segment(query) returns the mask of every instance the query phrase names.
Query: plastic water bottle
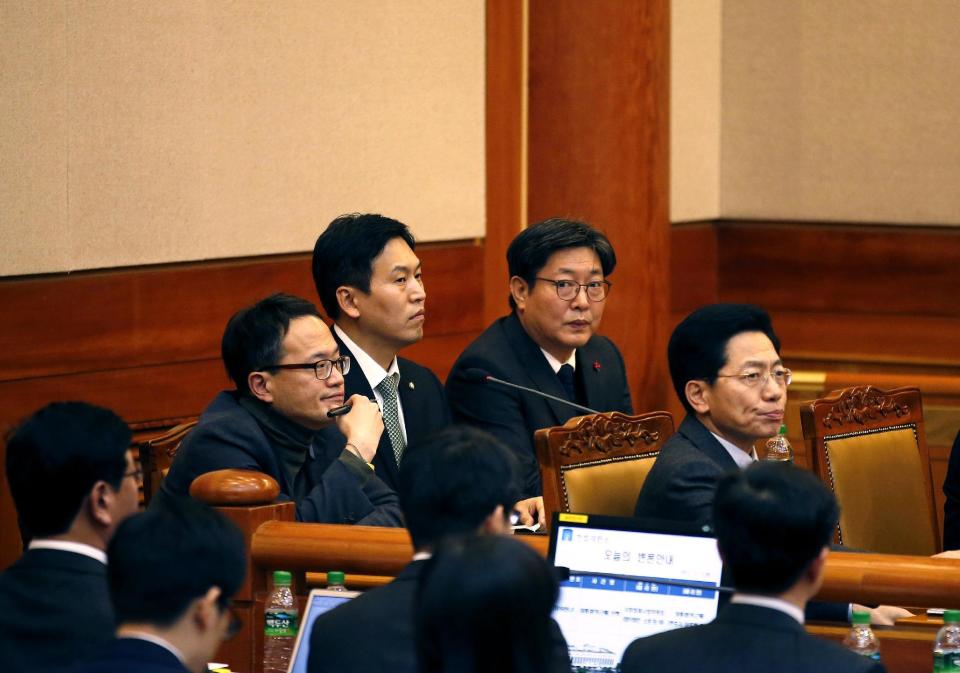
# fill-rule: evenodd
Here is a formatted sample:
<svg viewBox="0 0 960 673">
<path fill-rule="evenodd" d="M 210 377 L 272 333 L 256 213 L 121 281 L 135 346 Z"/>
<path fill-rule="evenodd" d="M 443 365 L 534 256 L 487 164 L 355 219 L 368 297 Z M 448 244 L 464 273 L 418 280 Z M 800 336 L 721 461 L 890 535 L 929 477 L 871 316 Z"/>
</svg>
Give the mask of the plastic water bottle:
<svg viewBox="0 0 960 673">
<path fill-rule="evenodd" d="M 291 589 L 291 573 L 286 571 L 275 571 L 273 575 L 274 588 L 265 609 L 264 654 L 263 673 L 286 673 L 288 668 L 298 629 L 298 610 L 296 601 Z"/>
<path fill-rule="evenodd" d="M 960 610 L 948 610 L 943 614 L 944 625 L 938 632 L 934 642 L 933 655 L 934 664 L 933 669 L 934 673 L 960 673 Z"/>
<path fill-rule="evenodd" d="M 793 463 L 793 449 L 786 437 L 787 427 L 781 424 L 778 435 L 768 440 L 766 444 L 766 452 L 765 461 Z"/>
<path fill-rule="evenodd" d="M 866 612 L 854 612 L 852 616 L 852 629 L 843 641 L 845 647 L 855 653 L 869 658 L 876 661 L 880 661 L 880 646 L 879 641 L 870 627 L 870 614 Z"/>
<path fill-rule="evenodd" d="M 345 592 L 347 591 L 345 585 L 345 574 L 341 571 L 328 571 L 327 576 L 327 584 L 326 589 L 330 591 Z"/>
</svg>

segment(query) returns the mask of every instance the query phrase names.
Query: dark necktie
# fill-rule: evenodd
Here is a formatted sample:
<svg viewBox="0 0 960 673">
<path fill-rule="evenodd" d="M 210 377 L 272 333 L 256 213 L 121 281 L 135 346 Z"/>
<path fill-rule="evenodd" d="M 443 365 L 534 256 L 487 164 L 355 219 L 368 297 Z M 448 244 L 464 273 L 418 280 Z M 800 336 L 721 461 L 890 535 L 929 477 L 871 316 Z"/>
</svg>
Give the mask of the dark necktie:
<svg viewBox="0 0 960 673">
<path fill-rule="evenodd" d="M 575 369 L 569 364 L 563 364 L 558 371 L 557 375 L 564 389 L 568 399 L 573 402 L 577 401 L 575 382 Z"/>
<path fill-rule="evenodd" d="M 382 418 L 392 446 L 396 462 L 398 467 L 405 447 L 402 430 L 400 425 L 397 398 L 398 394 L 399 372 L 386 377 L 376 386 L 376 390 L 380 393 L 383 399 Z"/>
</svg>

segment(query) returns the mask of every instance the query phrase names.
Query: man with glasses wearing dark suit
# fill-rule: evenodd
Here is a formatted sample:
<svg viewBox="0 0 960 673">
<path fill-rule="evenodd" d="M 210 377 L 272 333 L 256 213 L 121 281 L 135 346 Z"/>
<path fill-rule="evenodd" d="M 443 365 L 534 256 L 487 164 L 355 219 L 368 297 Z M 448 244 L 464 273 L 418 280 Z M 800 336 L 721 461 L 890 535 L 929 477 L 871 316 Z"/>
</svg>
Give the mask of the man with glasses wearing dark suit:
<svg viewBox="0 0 960 673">
<path fill-rule="evenodd" d="M 531 226 L 516 236 L 508 248 L 510 314 L 494 322 L 460 355 L 447 379 L 446 388 L 455 421 L 469 424 L 491 433 L 515 452 L 521 471 L 520 491 L 524 498 L 517 506 L 525 523 L 534 517 L 545 523 L 539 467 L 532 438 L 536 430 L 561 424 L 586 412 L 532 394 L 478 380 L 475 370 L 601 411 L 633 412 L 622 355 L 612 341 L 597 334 L 611 282 L 607 279 L 616 265 L 615 251 L 605 235 L 588 224 L 572 220 L 552 219 Z"/>
<path fill-rule="evenodd" d="M 377 477 L 371 463 L 384 429 L 378 406 L 359 394 L 344 400 L 344 374 L 350 370 L 350 358 L 340 356 L 337 344 L 312 303 L 292 295 L 275 294 L 235 314 L 228 323 L 222 341 L 222 359 L 237 389 L 220 393 L 202 414 L 198 424 L 185 439 L 162 485 L 159 499 L 186 495 L 193 480 L 201 474 L 227 468 L 248 469 L 266 473 L 278 481 L 282 496 L 296 502 L 297 521 L 396 526 L 403 525 L 396 494 Z M 346 404 L 352 405 L 348 412 L 330 417 L 327 413 Z"/>
</svg>

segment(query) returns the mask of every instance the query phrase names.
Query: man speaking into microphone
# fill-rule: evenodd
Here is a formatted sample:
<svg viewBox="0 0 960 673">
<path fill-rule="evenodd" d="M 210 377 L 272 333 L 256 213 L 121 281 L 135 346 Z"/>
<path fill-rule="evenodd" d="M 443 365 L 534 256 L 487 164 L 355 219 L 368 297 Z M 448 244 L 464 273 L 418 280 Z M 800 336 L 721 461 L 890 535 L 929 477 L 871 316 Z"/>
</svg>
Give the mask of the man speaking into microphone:
<svg viewBox="0 0 960 673">
<path fill-rule="evenodd" d="M 523 520 L 535 518 L 544 523 L 540 474 L 532 436 L 537 429 L 560 425 L 572 417 L 587 413 L 569 404 L 486 380 L 485 374 L 595 410 L 633 412 L 623 359 L 617 347 L 608 339 L 596 334 L 611 285 L 608 279 L 616 264 L 616 254 L 605 235 L 584 222 L 551 218 L 527 228 L 514 238 L 507 250 L 510 314 L 497 320 L 466 348 L 454 365 L 445 385 L 455 421 L 486 429 L 514 451 L 521 466 L 523 500 L 519 508 Z"/>
</svg>

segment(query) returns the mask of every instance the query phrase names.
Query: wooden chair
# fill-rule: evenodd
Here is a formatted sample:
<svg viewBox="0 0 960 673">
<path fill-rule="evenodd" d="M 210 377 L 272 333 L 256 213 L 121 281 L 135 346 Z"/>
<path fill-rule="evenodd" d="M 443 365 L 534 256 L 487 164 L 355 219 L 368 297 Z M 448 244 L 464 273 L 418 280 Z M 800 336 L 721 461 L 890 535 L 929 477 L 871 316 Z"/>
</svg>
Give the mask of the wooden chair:
<svg viewBox="0 0 960 673">
<path fill-rule="evenodd" d="M 658 411 L 636 416 L 615 412 L 571 418 L 565 425 L 538 430 L 535 434 L 535 443 L 540 466 L 545 508 L 549 514 L 555 511 L 632 516 L 641 487 L 663 443 L 674 431 L 673 417 L 668 412 Z"/>
<path fill-rule="evenodd" d="M 183 439 L 197 423 L 195 419 L 180 424 L 174 427 L 160 435 L 138 443 L 139 457 L 143 474 L 143 503 L 146 507 L 159 488 L 161 481 L 166 475 Z"/>
<path fill-rule="evenodd" d="M 920 390 L 908 387 L 883 391 L 870 385 L 843 389 L 801 406 L 801 419 L 804 438 L 811 453 L 813 468 L 821 480 L 833 489 L 842 508 L 835 540 L 840 544 L 867 551 L 900 554 L 930 555 L 940 550 L 940 538 L 936 523 L 933 486 L 924 431 Z"/>
</svg>

